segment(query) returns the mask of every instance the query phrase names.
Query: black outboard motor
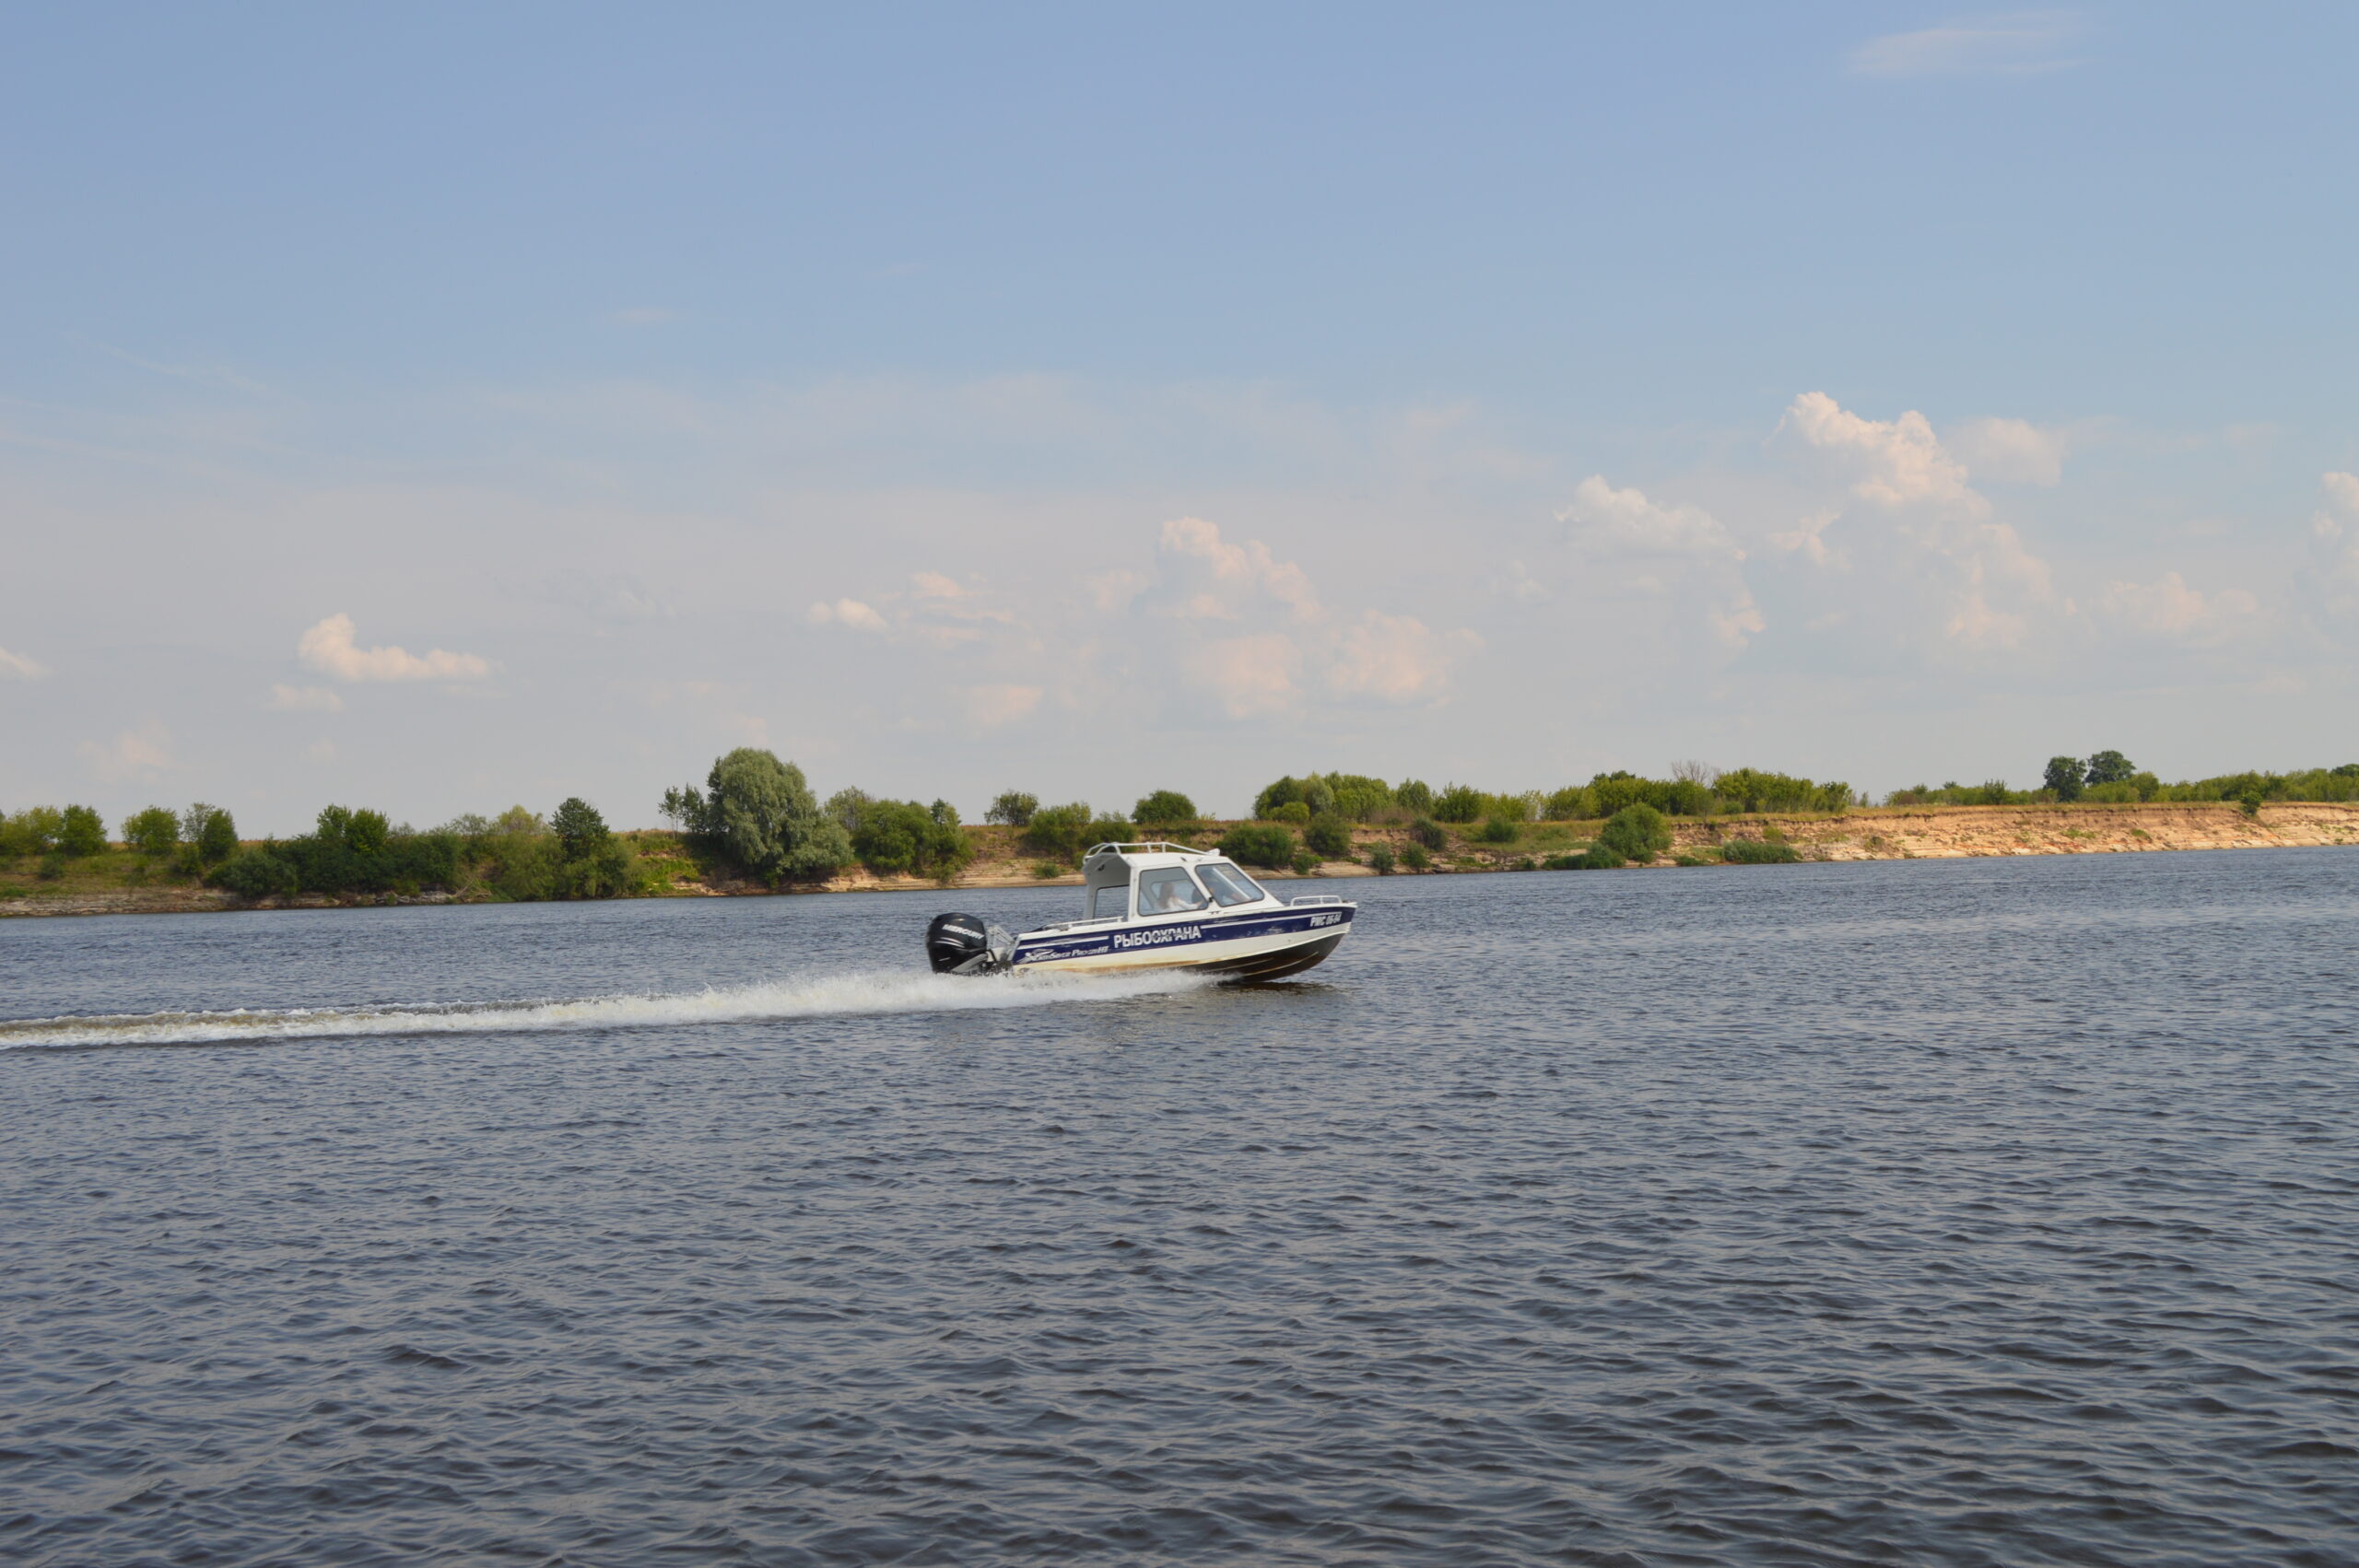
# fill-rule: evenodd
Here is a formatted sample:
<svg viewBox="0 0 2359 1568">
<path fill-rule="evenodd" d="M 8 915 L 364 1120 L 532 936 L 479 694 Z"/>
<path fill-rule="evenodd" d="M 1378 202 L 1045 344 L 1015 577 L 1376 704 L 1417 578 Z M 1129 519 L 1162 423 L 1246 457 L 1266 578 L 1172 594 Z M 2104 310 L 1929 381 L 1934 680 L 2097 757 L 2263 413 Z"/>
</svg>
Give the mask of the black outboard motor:
<svg viewBox="0 0 2359 1568">
<path fill-rule="evenodd" d="M 1006 966 L 1014 943 L 1005 929 L 971 915 L 953 913 L 937 916 L 929 926 L 925 940 L 926 954 L 933 972 L 965 976 L 992 974 Z"/>
</svg>

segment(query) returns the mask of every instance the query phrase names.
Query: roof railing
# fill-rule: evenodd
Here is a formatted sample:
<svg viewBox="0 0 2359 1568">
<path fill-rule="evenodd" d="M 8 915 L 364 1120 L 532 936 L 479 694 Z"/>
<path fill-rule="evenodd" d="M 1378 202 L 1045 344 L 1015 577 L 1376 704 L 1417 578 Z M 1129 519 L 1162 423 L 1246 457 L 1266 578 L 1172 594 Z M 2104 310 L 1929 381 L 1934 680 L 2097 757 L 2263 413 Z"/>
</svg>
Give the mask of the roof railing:
<svg viewBox="0 0 2359 1568">
<path fill-rule="evenodd" d="M 1119 854 L 1145 853 L 1174 853 L 1198 855 L 1211 853 L 1184 845 L 1163 841 L 1119 843 L 1110 842 L 1095 845 L 1086 851 L 1086 856 L 1093 856 L 1109 850 Z"/>
</svg>

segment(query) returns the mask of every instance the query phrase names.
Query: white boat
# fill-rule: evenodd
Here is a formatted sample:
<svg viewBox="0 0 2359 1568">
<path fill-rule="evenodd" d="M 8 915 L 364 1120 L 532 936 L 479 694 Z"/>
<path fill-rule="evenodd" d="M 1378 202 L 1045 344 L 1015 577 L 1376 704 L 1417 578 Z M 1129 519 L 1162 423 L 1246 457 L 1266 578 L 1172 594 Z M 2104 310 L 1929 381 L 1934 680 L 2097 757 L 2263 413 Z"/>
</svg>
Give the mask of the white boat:
<svg viewBox="0 0 2359 1568">
<path fill-rule="evenodd" d="M 1281 901 L 1225 856 L 1168 842 L 1097 844 L 1084 858 L 1086 908 L 1084 919 L 1015 934 L 976 916 L 946 913 L 933 919 L 925 937 L 929 963 L 938 974 L 976 975 L 1012 972 L 1109 973 L 1152 969 L 1188 969 L 1239 979 L 1271 979 L 1300 972 L 1326 959 L 1348 933 L 1357 906 L 1339 897 L 1311 895 Z"/>
</svg>

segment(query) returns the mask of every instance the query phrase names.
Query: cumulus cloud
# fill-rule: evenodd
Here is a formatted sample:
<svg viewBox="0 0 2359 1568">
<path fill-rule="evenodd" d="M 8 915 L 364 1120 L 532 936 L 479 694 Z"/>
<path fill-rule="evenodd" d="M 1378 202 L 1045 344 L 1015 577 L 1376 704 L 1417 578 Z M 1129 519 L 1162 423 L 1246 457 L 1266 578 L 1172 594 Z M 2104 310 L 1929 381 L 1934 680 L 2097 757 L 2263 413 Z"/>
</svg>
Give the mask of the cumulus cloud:
<svg viewBox="0 0 2359 1568">
<path fill-rule="evenodd" d="M 1446 689 L 1454 667 L 1484 648 L 1481 637 L 1468 629 L 1438 634 L 1413 616 L 1389 614 L 1371 609 L 1343 632 L 1338 657 L 1330 668 L 1329 684 L 1332 690 L 1348 695 L 1371 696 L 1387 703 L 1406 704 L 1428 700 Z"/>
<path fill-rule="evenodd" d="M 1927 503 L 1955 507 L 1979 515 L 1988 503 L 1967 486 L 1967 469 L 1943 448 L 1923 414 L 1909 410 L 1892 421 L 1872 420 L 1845 410 L 1827 393 L 1814 392 L 1800 394 L 1787 411 L 1785 425 L 1807 448 L 1829 457 L 1848 472 L 1856 496 L 1883 507 L 1898 508 Z"/>
<path fill-rule="evenodd" d="M 123 730 L 108 743 L 84 742 L 76 748 L 89 772 L 101 782 L 112 783 L 152 778 L 177 766 L 170 753 L 170 734 L 160 723 L 150 720 L 136 730 Z"/>
<path fill-rule="evenodd" d="M 2195 644 L 2216 643 L 2233 631 L 2239 618 L 2253 615 L 2259 607 L 2253 594 L 2231 588 L 2208 595 L 2188 585 L 2179 572 L 2170 571 L 2156 582 L 2115 581 L 2108 584 L 2095 603 L 2098 614 L 2124 629 L 2146 636 Z"/>
<path fill-rule="evenodd" d="M 2320 477 L 2327 502 L 2310 520 L 2310 546 L 2319 582 L 2330 610 L 2341 614 L 2359 609 L 2359 475 L 2342 472 L 2328 472 Z"/>
<path fill-rule="evenodd" d="M 345 682 L 464 681 L 483 679 L 490 673 L 490 662 L 477 656 L 437 649 L 418 657 L 397 646 L 357 647 L 355 624 L 347 614 L 336 613 L 306 630 L 299 640 L 299 656 L 306 665 Z"/>
<path fill-rule="evenodd" d="M 1044 692 L 1041 686 L 1007 684 L 973 685 L 966 691 L 967 716 L 975 723 L 985 728 L 993 728 L 1015 722 L 1029 717 L 1038 710 Z"/>
<path fill-rule="evenodd" d="M 861 601 L 849 598 L 840 598 L 831 603 L 815 603 L 809 608 L 808 618 L 815 625 L 839 625 L 858 630 L 882 634 L 890 629 L 886 618 L 873 606 Z"/>
<path fill-rule="evenodd" d="M 2062 53 L 2079 30 L 2077 19 L 2067 12 L 2020 12 L 1958 20 L 1931 28 L 1883 35 L 1855 48 L 1849 58 L 1850 70 L 1860 76 L 1892 78 L 1935 76 L 2030 75 L 2057 71 L 2076 63 Z"/>
<path fill-rule="evenodd" d="M 1988 417 L 1966 421 L 1947 433 L 1944 444 L 1963 460 L 1975 474 L 1998 481 L 2051 486 L 2060 483 L 2070 442 L 2063 431 L 2042 428 L 2022 419 Z"/>
<path fill-rule="evenodd" d="M 1636 487 L 1616 488 L 1601 475 L 1591 475 L 1577 486 L 1573 501 L 1555 514 L 1566 525 L 1567 542 L 1588 557 L 1603 560 L 1618 558 L 1671 562 L 1704 586 L 1704 620 L 1718 641 L 1731 649 L 1741 649 L 1767 625 L 1738 567 L 1748 557 L 1731 532 L 1710 513 L 1694 505 L 1659 503 Z M 1652 578 L 1639 579 L 1642 586 L 1661 586 Z"/>
<path fill-rule="evenodd" d="M 273 685 L 268 706 L 275 710 L 334 712 L 343 710 L 343 697 L 333 689 L 316 686 L 291 686 L 278 683 Z"/>
<path fill-rule="evenodd" d="M 1283 606 L 1296 620 L 1309 621 L 1320 619 L 1323 612 L 1307 577 L 1297 565 L 1277 560 L 1265 543 L 1251 541 L 1240 545 L 1225 543 L 1216 525 L 1196 517 L 1184 517 L 1164 522 L 1159 542 L 1167 564 L 1195 568 L 1197 576 L 1208 575 L 1216 591 L 1187 595 L 1186 602 L 1193 606 L 1226 603 L 1228 594 L 1240 591 Z"/>
<path fill-rule="evenodd" d="M 29 656 L 14 652 L 5 648 L 0 648 L 0 679 L 32 681 L 43 678 L 52 673 L 49 668 Z"/>
<path fill-rule="evenodd" d="M 1830 395 L 1813 391 L 1794 399 L 1779 429 L 1814 461 L 1829 466 L 1855 500 L 1868 502 L 1875 524 L 1846 534 L 1873 547 L 1877 570 L 1895 575 L 1890 591 L 1906 596 L 1916 578 L 1947 597 L 1946 610 L 1931 618 L 1947 638 L 1968 649 L 2001 649 L 2020 646 L 2031 628 L 2031 611 L 2054 598 L 2048 564 L 2030 551 L 2012 525 L 1991 520 L 1989 500 L 1972 487 L 1966 464 L 1944 446 L 1923 414 L 1910 410 L 1891 420 L 1874 420 L 1841 407 Z M 1849 521 L 1849 508 L 1775 542 L 1823 561 L 1830 548 L 1822 536 L 1832 521 Z M 2011 428 L 1997 439 L 2021 442 Z"/>
<path fill-rule="evenodd" d="M 968 596 L 968 591 L 951 578 L 939 572 L 921 571 L 913 575 L 911 579 L 916 596 L 921 599 L 959 600 Z"/>
<path fill-rule="evenodd" d="M 1577 486 L 1573 501 L 1555 515 L 1567 526 L 1567 538 L 1590 554 L 1745 558 L 1728 530 L 1707 511 L 1690 505 L 1655 503 L 1636 487 L 1616 489 L 1601 475 L 1590 475 Z"/>
<path fill-rule="evenodd" d="M 1185 650 L 1182 666 L 1194 685 L 1211 696 L 1231 720 L 1277 716 L 1293 709 L 1301 692 L 1297 682 L 1304 656 L 1295 639 L 1283 633 L 1273 632 L 1209 640 Z"/>
</svg>

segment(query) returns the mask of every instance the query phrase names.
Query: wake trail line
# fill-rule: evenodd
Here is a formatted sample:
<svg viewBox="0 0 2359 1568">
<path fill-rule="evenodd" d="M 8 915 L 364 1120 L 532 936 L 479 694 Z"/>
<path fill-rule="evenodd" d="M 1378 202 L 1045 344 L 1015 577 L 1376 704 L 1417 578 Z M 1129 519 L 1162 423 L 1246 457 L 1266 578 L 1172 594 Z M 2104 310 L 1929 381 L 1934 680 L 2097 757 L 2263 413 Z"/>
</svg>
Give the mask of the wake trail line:
<svg viewBox="0 0 2359 1568">
<path fill-rule="evenodd" d="M 0 1050 L 253 1042 L 323 1037 L 569 1030 L 734 1023 L 829 1016 L 981 1010 L 1110 1000 L 1192 990 L 1210 983 L 1202 977 L 1171 974 L 1121 977 L 961 977 L 887 972 L 857 972 L 792 982 L 769 982 L 679 993 L 616 995 L 583 999 L 481 1003 L 394 1003 L 375 1006 L 268 1009 L 58 1017 L 0 1022 Z"/>
</svg>

